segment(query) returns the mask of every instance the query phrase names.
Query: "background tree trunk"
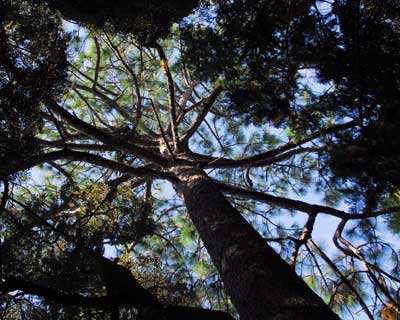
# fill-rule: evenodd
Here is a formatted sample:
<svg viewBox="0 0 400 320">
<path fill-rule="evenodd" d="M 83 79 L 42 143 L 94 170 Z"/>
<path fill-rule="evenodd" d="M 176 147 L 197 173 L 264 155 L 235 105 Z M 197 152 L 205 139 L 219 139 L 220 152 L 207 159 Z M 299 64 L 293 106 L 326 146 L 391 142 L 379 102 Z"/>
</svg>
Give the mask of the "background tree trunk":
<svg viewBox="0 0 400 320">
<path fill-rule="evenodd" d="M 220 273 L 226 289 L 239 313 L 242 320 L 253 320 L 314 319 L 335 320 L 340 319 L 303 281 L 289 266 L 266 242 L 259 234 L 226 199 L 215 184 L 202 172 L 191 169 L 179 168 L 175 171 L 181 182 L 176 186 L 184 199 L 190 216 L 215 265 Z"/>
</svg>

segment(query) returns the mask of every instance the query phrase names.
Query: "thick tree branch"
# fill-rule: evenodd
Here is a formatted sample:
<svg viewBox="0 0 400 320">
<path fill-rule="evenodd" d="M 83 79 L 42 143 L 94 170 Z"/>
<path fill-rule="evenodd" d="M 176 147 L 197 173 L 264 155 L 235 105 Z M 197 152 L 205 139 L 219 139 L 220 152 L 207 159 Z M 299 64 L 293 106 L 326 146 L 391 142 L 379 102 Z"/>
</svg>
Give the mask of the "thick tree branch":
<svg viewBox="0 0 400 320">
<path fill-rule="evenodd" d="M 292 150 L 293 154 L 310 151 L 306 148 L 300 147 L 304 144 L 322 136 L 350 128 L 358 124 L 354 120 L 349 122 L 324 129 L 315 132 L 296 142 L 290 142 L 271 150 L 252 156 L 238 160 L 222 158 L 215 158 L 197 155 L 199 158 L 203 158 L 201 166 L 205 168 L 234 168 L 246 166 L 263 166 L 280 161 L 280 156 L 283 155 L 287 151 Z M 291 153 L 286 153 L 290 156 Z M 283 158 L 287 158 L 285 155 Z"/>
<path fill-rule="evenodd" d="M 162 306 L 155 297 L 147 301 L 136 301 L 131 299 L 132 295 L 127 296 L 118 294 L 96 297 L 89 297 L 81 295 L 67 293 L 42 285 L 8 276 L 2 284 L 1 289 L 2 294 L 18 290 L 28 294 L 35 295 L 44 299 L 50 301 L 65 305 L 72 305 L 80 307 L 106 309 L 112 306 L 130 305 L 134 307 L 147 307 L 147 313 L 157 313 L 161 316 L 165 316 L 169 320 L 185 320 L 189 319 L 198 320 L 208 319 L 213 320 L 233 320 L 233 317 L 226 313 L 221 311 L 208 310 L 200 308 L 179 306 Z M 148 309 L 153 309 L 152 312 Z M 143 289 L 146 293 L 148 291 Z"/>
<path fill-rule="evenodd" d="M 299 200 L 295 200 L 283 197 L 268 194 L 258 191 L 245 189 L 214 180 L 221 191 L 233 195 L 266 203 L 284 208 L 290 210 L 295 210 L 311 214 L 317 214 L 319 213 L 326 214 L 346 220 L 353 220 L 370 218 L 392 213 L 400 210 L 400 207 L 392 207 L 375 212 L 365 213 L 355 213 L 353 214 L 333 208 L 321 205 L 307 203 Z"/>
<path fill-rule="evenodd" d="M 59 148 L 63 148 L 64 146 L 68 149 L 72 150 L 91 151 L 114 151 L 115 149 L 114 147 L 106 145 L 101 144 L 85 143 L 69 143 L 63 144 L 63 141 L 60 140 L 50 141 L 37 138 L 35 140 L 39 145 L 44 147 Z"/>
<path fill-rule="evenodd" d="M 101 156 L 89 153 L 70 150 L 61 150 L 33 156 L 20 163 L 14 165 L 9 175 L 10 174 L 31 168 L 42 163 L 63 159 L 75 161 L 81 161 L 102 167 L 107 168 L 136 177 L 163 178 L 174 182 L 176 179 L 173 175 L 157 170 L 152 169 L 148 167 L 142 167 L 136 168 L 108 159 L 101 157 Z"/>
<path fill-rule="evenodd" d="M 17 290 L 22 291 L 27 294 L 35 295 L 43 298 L 47 300 L 53 301 L 61 304 L 72 305 L 84 307 L 96 307 L 103 308 L 106 306 L 117 305 L 122 304 L 127 302 L 120 298 L 122 297 L 103 296 L 105 297 L 87 297 L 80 295 L 75 295 L 62 292 L 48 287 L 12 277 L 6 276 L 4 282 L 1 287 L 1 292 L 5 293 L 10 292 Z"/>
<path fill-rule="evenodd" d="M 320 148 L 308 147 L 298 147 L 298 148 L 273 156 L 265 156 L 264 158 L 256 156 L 242 159 L 238 160 L 233 160 L 221 158 L 215 158 L 215 160 L 210 161 L 201 165 L 202 167 L 207 168 L 228 168 L 251 167 L 262 167 L 274 164 L 280 162 L 289 158 L 295 155 L 304 153 L 311 152 L 319 151 L 325 149 L 324 147 Z"/>
<path fill-rule="evenodd" d="M 117 149 L 130 152 L 136 155 L 142 156 L 159 164 L 164 165 L 166 164 L 166 160 L 162 157 L 142 147 L 127 143 L 120 138 L 107 133 L 89 124 L 74 116 L 60 106 L 54 101 L 49 101 L 49 107 L 51 110 L 59 115 L 72 126 L 76 129 L 85 133 L 89 136 L 96 140 L 100 141 L 103 143 L 114 147 L 114 150 Z"/>
<path fill-rule="evenodd" d="M 96 37 L 93 37 L 94 42 L 96 47 L 96 59 L 95 72 L 93 84 L 93 89 L 96 89 L 100 68 L 101 52 L 99 43 Z"/>
<path fill-rule="evenodd" d="M 291 256 L 291 265 L 294 269 L 296 266 L 296 264 L 299 251 L 302 245 L 306 243 L 309 238 L 311 238 L 311 236 L 314 226 L 316 218 L 316 215 L 309 215 L 306 224 L 304 225 L 302 233 L 297 241 L 295 241 L 295 246 Z"/>
</svg>

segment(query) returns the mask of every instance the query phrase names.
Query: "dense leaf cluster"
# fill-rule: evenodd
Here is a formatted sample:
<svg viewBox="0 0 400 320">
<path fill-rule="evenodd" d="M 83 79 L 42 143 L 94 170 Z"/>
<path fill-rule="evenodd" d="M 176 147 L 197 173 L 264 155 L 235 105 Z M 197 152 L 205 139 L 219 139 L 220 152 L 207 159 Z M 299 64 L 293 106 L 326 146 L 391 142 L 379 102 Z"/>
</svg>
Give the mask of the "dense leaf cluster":
<svg viewBox="0 0 400 320">
<path fill-rule="evenodd" d="M 28 206 L 21 209 L 10 207 L 3 215 L 2 235 L 4 239 L 1 247 L 2 275 L 36 283 L 67 294 L 77 294 L 89 296 L 103 296 L 107 293 L 106 289 L 110 286 L 109 279 L 97 257 L 104 255 L 104 245 L 129 245 L 143 241 L 144 237 L 153 233 L 155 226 L 151 217 L 152 211 L 151 206 L 142 202 L 127 188 L 119 191 L 115 199 L 109 200 L 107 187 L 99 184 L 78 188 L 67 183 L 57 189 L 49 187 L 41 196 L 33 197 Z M 5 306 L 8 299 L 12 300 L 16 307 L 26 309 L 16 313 L 21 316 L 32 317 L 41 312 L 48 316 L 76 319 L 81 312 L 87 316 L 96 318 L 98 311 L 88 308 L 76 310 L 40 299 L 28 307 L 24 307 L 24 301 L 14 301 L 11 296 L 3 295 L 0 301 L 0 305 Z M 165 288 L 154 288 L 162 291 L 166 301 L 175 302 L 183 297 L 183 285 L 176 276 L 157 273 L 157 281 L 164 284 Z M 133 263 L 131 259 L 126 259 L 121 262 L 138 274 L 143 281 L 145 286 L 149 286 L 152 274 L 143 262 Z M 12 319 L 13 304 L 6 308 L 6 319 Z M 172 290 L 176 290 L 174 297 L 168 297 Z M 155 268 L 161 268 L 153 262 Z M 103 311 L 102 316 L 108 316 Z"/>
<path fill-rule="evenodd" d="M 236 1 L 227 1 L 221 0 L 212 4 L 206 3 L 206 8 L 195 23 L 189 23 L 185 28 L 183 36 L 187 51 L 186 58 L 197 77 L 205 79 L 210 77 L 214 79 L 220 77 L 228 89 L 232 107 L 249 116 L 253 120 L 259 121 L 266 118 L 280 124 L 291 112 L 291 104 L 295 97 L 298 76 L 297 71 L 304 63 L 304 57 L 312 44 L 315 25 L 315 18 L 310 9 L 310 3 L 306 1 L 258 1 L 254 0 Z"/>
<path fill-rule="evenodd" d="M 400 125 L 400 66 L 398 56 L 400 48 L 400 25 L 399 4 L 394 1 L 387 1 L 383 3 L 376 1 L 365 1 L 358 8 L 355 2 L 338 1 L 333 8 L 333 12 L 336 16 L 337 22 L 336 28 L 341 30 L 334 39 L 335 47 L 329 46 L 330 56 L 326 55 L 319 65 L 319 76 L 322 81 L 332 81 L 335 85 L 335 97 L 331 106 L 332 110 L 341 108 L 344 116 L 359 120 L 360 129 L 351 131 L 339 136 L 340 140 L 330 162 L 336 173 L 342 176 L 354 176 L 361 182 L 371 184 L 377 193 L 382 192 L 387 186 L 396 187 L 400 185 L 399 175 L 400 171 L 400 147 L 399 140 L 394 138 Z M 369 176 L 371 181 L 366 182 Z"/>
<path fill-rule="evenodd" d="M 322 1 L 226 1 L 207 2 L 195 21 L 184 26 L 183 38 L 186 46 L 186 60 L 197 76 L 203 79 L 219 79 L 229 91 L 227 105 L 230 109 L 240 113 L 252 123 L 272 122 L 276 125 L 289 127 L 298 135 L 314 131 L 331 123 L 337 123 L 354 120 L 355 124 L 352 129 L 336 133 L 326 142 L 330 147 L 325 157 L 325 165 L 330 167 L 338 179 L 349 179 L 364 189 L 372 188 L 369 192 L 378 194 L 399 186 L 400 167 L 399 140 L 395 138 L 400 122 L 400 66 L 398 56 L 400 45 L 399 5 L 397 1 L 352 1 L 340 0 L 329 3 Z M 304 75 L 308 72 L 315 75 L 310 85 Z"/>
<path fill-rule="evenodd" d="M 143 43 L 150 44 L 155 40 L 167 34 L 172 23 L 177 21 L 187 15 L 197 4 L 198 0 L 182 1 L 170 0 L 166 1 L 154 0 L 149 1 L 147 0 L 136 1 L 122 0 L 111 1 L 103 0 L 81 0 L 77 1 L 55 0 L 45 0 L 52 7 L 61 11 L 64 17 L 84 24 L 88 24 L 100 28 L 110 28 L 115 31 L 126 33 L 132 33 Z M 45 2 L 42 0 L 35 0 L 39 2 Z"/>
<path fill-rule="evenodd" d="M 0 72 L 0 162 L 9 164 L 1 169 L 0 176 L 7 176 L 7 166 L 12 167 L 14 161 L 18 161 L 35 153 L 35 146 L 32 139 L 39 130 L 41 125 L 40 112 L 40 102 L 55 98 L 63 91 L 65 84 L 67 63 L 66 58 L 66 37 L 60 28 L 60 20 L 44 5 L 33 5 L 27 1 L 21 1 L 5 0 L 0 3 L 0 53 L 1 57 Z"/>
</svg>

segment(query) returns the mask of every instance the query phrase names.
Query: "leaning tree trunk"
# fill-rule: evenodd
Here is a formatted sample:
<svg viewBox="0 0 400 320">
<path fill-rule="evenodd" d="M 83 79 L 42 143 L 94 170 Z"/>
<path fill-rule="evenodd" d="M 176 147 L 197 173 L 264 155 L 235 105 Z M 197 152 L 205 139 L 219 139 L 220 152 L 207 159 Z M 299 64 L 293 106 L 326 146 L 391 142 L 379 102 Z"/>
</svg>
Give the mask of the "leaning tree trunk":
<svg viewBox="0 0 400 320">
<path fill-rule="evenodd" d="M 266 242 L 259 234 L 226 199 L 215 184 L 202 172 L 187 168 L 177 168 L 176 173 L 180 181 L 176 187 L 183 197 L 190 216 L 199 233 L 201 238 L 222 278 L 225 287 L 239 313 L 242 320 L 292 320 L 313 319 L 336 320 L 340 319 L 304 282 L 274 250 L 268 246 Z"/>
</svg>

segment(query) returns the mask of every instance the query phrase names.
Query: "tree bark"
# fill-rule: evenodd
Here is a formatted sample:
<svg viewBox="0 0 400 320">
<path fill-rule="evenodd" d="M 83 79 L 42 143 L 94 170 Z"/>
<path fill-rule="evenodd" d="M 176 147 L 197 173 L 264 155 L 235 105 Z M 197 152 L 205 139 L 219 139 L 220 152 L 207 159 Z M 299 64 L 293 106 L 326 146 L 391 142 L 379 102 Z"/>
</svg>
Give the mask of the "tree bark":
<svg viewBox="0 0 400 320">
<path fill-rule="evenodd" d="M 259 234 L 226 199 L 215 184 L 202 172 L 202 171 L 185 168 L 177 168 L 175 172 L 180 182 L 175 185 L 185 201 L 189 214 L 216 267 L 220 274 L 226 289 L 242 320 L 308 320 L 313 319 L 336 320 L 340 319 L 304 282 L 289 266 L 266 242 Z"/>
</svg>

